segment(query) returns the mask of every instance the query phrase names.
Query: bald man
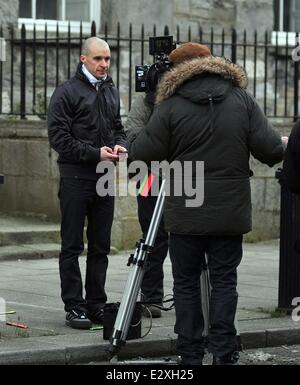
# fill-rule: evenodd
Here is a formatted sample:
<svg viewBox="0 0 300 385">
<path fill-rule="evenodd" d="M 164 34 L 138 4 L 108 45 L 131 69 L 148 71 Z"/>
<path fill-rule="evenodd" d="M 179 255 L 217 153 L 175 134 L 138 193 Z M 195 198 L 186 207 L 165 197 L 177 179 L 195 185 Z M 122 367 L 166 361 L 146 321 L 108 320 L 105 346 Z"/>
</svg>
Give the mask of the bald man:
<svg viewBox="0 0 300 385">
<path fill-rule="evenodd" d="M 108 264 L 107 256 L 110 250 L 110 239 L 114 208 L 114 196 L 99 197 L 95 188 L 100 175 L 96 173 L 97 164 L 102 161 L 118 161 L 120 151 L 125 151 L 126 139 L 120 116 L 120 104 L 119 93 L 108 73 L 111 58 L 109 45 L 103 40 L 96 37 L 91 37 L 84 41 L 81 52 L 80 61 L 75 76 L 58 87 L 51 98 L 48 111 L 48 132 L 50 145 L 58 154 L 58 164 L 60 175 L 59 197 L 61 214 L 61 251 L 59 257 L 59 267 L 61 283 L 61 295 L 66 313 L 66 325 L 78 329 L 89 329 L 93 323 L 101 324 L 103 320 L 103 308 L 107 299 L 105 288 L 106 273 Z M 86 218 L 87 220 L 87 236 L 88 242 L 85 283 L 85 297 L 83 293 L 83 284 L 78 259 L 84 248 L 83 233 Z"/>
</svg>

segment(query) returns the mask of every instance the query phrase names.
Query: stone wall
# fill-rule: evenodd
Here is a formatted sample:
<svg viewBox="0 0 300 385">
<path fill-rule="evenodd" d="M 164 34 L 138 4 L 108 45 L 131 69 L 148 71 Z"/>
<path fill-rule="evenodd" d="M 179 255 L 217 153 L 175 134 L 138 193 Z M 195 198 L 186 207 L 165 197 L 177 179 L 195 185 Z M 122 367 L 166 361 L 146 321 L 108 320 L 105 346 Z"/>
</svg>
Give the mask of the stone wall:
<svg viewBox="0 0 300 385">
<path fill-rule="evenodd" d="M 59 221 L 59 214 L 57 194 L 58 188 L 58 174 L 56 162 L 56 154 L 49 147 L 46 128 L 44 121 L 34 121 L 0 120 L 0 174 L 5 174 L 5 185 L 0 188 L 0 212 L 37 215 L 46 219 Z M 252 189 L 253 215 L 253 230 L 245 239 L 253 241 L 279 237 L 280 187 L 274 176 L 276 170 L 280 165 L 271 168 L 251 159 L 251 165 L 254 175 L 251 181 Z M 132 197 L 117 197 L 116 202 L 115 219 L 113 227 L 112 240 L 112 245 L 119 249 L 126 249 L 134 247 L 136 240 L 140 238 L 140 230 L 137 219 L 136 199 Z M 290 133 L 291 125 L 277 126 L 282 135 Z"/>
<path fill-rule="evenodd" d="M 154 0 L 148 1 L 142 0 L 102 0 L 102 14 L 101 12 L 102 20 L 102 28 L 107 23 L 109 31 L 116 32 L 118 22 L 120 22 L 122 32 L 127 31 L 127 35 L 129 23 L 132 23 L 133 29 L 133 34 L 140 34 L 142 24 L 144 24 L 146 33 L 148 32 L 153 33 L 153 25 L 156 24 L 159 29 L 158 34 L 162 34 L 164 25 L 172 26 L 173 14 L 173 8 L 174 0 Z"/>
<path fill-rule="evenodd" d="M 18 16 L 19 8 L 19 1 L 17 0 L 12 0 L 8 1 L 4 0 L 5 1 L 1 0 L 0 3 L 0 26 L 3 25 L 4 29 L 11 23 L 12 23 L 16 24 Z"/>
<path fill-rule="evenodd" d="M 244 237 L 247 241 L 252 242 L 275 238 L 279 237 L 280 219 L 280 186 L 277 179 L 275 177 L 275 172 L 282 164 L 278 164 L 273 167 L 270 167 L 261 163 L 252 157 L 250 158 L 250 167 L 254 174 L 251 180 L 252 210 L 252 231 Z M 281 136 L 289 135 L 293 124 L 277 124 L 273 126 L 278 130 Z"/>
<path fill-rule="evenodd" d="M 49 148 L 45 121 L 28 121 L 0 120 L 0 173 L 5 175 L 5 182 L 0 191 L 0 212 L 19 215 L 31 215 L 38 216 L 46 220 L 59 221 L 60 216 L 57 196 L 58 190 L 58 171 L 56 162 L 57 156 L 55 152 Z M 127 198 L 120 197 L 116 200 L 115 217 L 112 233 L 112 246 L 118 249 L 126 249 L 133 248 L 141 235 L 139 226 L 136 218 L 137 216 L 135 198 L 131 197 Z"/>
<path fill-rule="evenodd" d="M 247 29 L 249 42 L 253 42 L 253 34 L 255 27 L 261 35 L 266 29 L 272 30 L 273 24 L 273 0 L 254 1 L 236 0 L 137 0 L 101 0 L 102 10 L 102 33 L 106 21 L 108 26 L 109 42 L 112 49 L 112 56 L 111 75 L 116 82 L 117 76 L 117 64 L 120 63 L 119 86 L 121 97 L 121 114 L 127 115 L 129 107 L 129 64 L 132 63 L 131 76 L 132 80 L 131 85 L 134 90 L 134 66 L 142 63 L 140 37 L 141 39 L 141 24 L 145 23 L 145 34 L 153 35 L 153 23 L 157 26 L 157 35 L 162 34 L 166 24 L 170 27 L 170 33 L 177 39 L 176 26 L 180 27 L 179 41 L 188 40 L 188 27 L 191 26 L 191 40 L 199 40 L 199 25 L 203 28 L 203 42 L 209 45 L 211 40 L 210 31 L 214 27 L 214 42 L 220 41 L 220 34 L 223 27 L 226 33 L 226 41 L 230 43 L 230 32 L 232 28 Z M 43 115 L 45 112 L 44 104 L 45 98 L 45 67 L 44 62 L 45 58 L 44 45 L 42 41 L 36 47 L 35 96 L 35 102 L 33 106 L 33 67 L 32 44 L 28 43 L 26 53 L 26 113 Z M 9 113 L 12 107 L 15 114 L 20 112 L 20 46 L 17 42 L 14 47 L 14 90 L 11 107 L 11 62 L 9 41 L 7 41 L 7 60 L 3 63 L 2 90 L 2 113 Z M 282 97 L 284 87 L 285 75 L 284 71 L 285 59 L 279 61 L 279 74 L 281 78 L 275 93 L 272 72 L 274 68 L 274 58 L 270 49 L 269 54 L 269 77 L 267 87 L 268 100 L 272 110 L 275 94 Z M 55 41 L 48 41 L 46 102 L 48 102 L 56 84 L 56 48 Z M 14 0 L 8 4 L 5 0 L 0 0 L 0 20 L 6 25 L 11 22 L 17 23 L 18 7 L 18 1 Z M 257 98 L 260 102 L 264 97 L 264 48 L 258 48 L 257 76 Z M 61 44 L 59 52 L 59 83 L 67 79 L 68 49 L 66 45 Z M 118 57 L 116 34 L 118 21 L 121 26 L 121 37 L 126 38 L 129 34 L 129 23 L 132 23 L 135 41 L 130 45 L 124 38 L 120 44 Z M 255 66 L 253 61 L 254 53 L 252 48 L 248 47 L 246 69 L 249 74 L 250 84 L 249 89 L 251 90 L 251 83 Z M 79 58 L 79 46 L 76 47 L 74 39 L 71 51 L 71 62 L 70 75 L 74 74 Z M 144 63 L 152 63 L 153 58 L 148 56 L 148 47 L 146 43 L 144 54 Z M 243 57 L 243 50 L 239 45 L 237 56 L 240 65 Z M 293 80 L 290 76 L 288 86 L 288 95 L 292 94 Z M 228 44 L 224 53 L 226 57 L 231 57 L 231 48 Z M 221 45 L 214 48 L 214 54 L 220 55 Z M 48 32 L 48 38 L 54 38 L 54 32 Z M 32 33 L 27 31 L 28 40 L 32 39 Z M 19 37 L 20 32 L 16 27 L 15 36 Z M 4 34 L 8 39 L 10 35 L 7 30 Z M 42 39 L 44 35 L 41 31 L 38 37 Z M 289 60 L 289 73 L 294 73 L 290 70 L 291 60 Z M 292 103 L 288 103 L 288 109 L 292 108 Z M 274 115 L 271 111 L 267 110 L 269 115 Z M 243 36 L 239 35 L 239 43 Z M 73 37 L 79 37 L 77 32 Z"/>
<path fill-rule="evenodd" d="M 199 26 L 209 30 L 212 26 L 216 29 L 228 31 L 235 27 L 238 30 L 248 29 L 250 31 L 258 30 L 259 31 L 272 30 L 273 26 L 273 0 L 254 1 L 238 0 L 129 0 L 102 0 L 102 26 L 107 22 L 110 30 L 116 32 L 118 20 L 125 29 L 129 23 L 133 23 L 133 32 L 139 33 L 141 24 L 144 24 L 146 33 L 152 33 L 154 23 L 159 27 L 158 34 L 162 34 L 164 25 L 169 25 L 172 34 L 176 32 L 176 25 L 180 26 L 184 40 L 189 26 L 191 26 L 192 32 L 192 36 L 198 36 L 198 32 Z"/>
<path fill-rule="evenodd" d="M 138 0 L 101 0 L 101 8 L 102 26 L 106 21 L 111 30 L 116 31 L 118 20 L 126 29 L 130 21 L 139 32 L 141 23 L 145 23 L 145 29 L 152 32 L 154 23 L 160 26 L 168 25 L 172 28 L 176 28 L 176 25 L 186 26 L 189 23 L 196 26 L 201 25 L 204 27 L 218 27 L 243 29 L 245 28 L 250 30 L 259 29 L 273 29 L 273 0 L 252 1 L 244 0 Z M 0 24 L 16 23 L 18 16 L 18 0 L 0 0 Z"/>
<path fill-rule="evenodd" d="M 263 37 L 265 30 L 272 31 L 274 27 L 274 17 L 273 0 L 261 0 L 263 1 L 255 0 L 250 1 L 246 0 L 239 0 L 235 1 L 236 5 L 236 15 L 235 28 L 239 31 L 246 30 L 250 32 L 257 30 L 259 37 Z"/>
</svg>

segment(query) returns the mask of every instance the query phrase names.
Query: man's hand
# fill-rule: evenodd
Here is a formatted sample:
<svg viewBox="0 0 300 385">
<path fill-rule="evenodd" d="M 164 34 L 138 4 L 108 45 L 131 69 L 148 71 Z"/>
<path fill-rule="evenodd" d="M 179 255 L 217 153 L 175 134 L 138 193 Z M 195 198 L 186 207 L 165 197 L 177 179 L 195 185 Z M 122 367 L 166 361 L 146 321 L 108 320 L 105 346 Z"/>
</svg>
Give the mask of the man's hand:
<svg viewBox="0 0 300 385">
<path fill-rule="evenodd" d="M 110 147 L 104 146 L 101 148 L 100 149 L 100 160 L 103 161 L 118 161 L 119 159 L 119 158 Z"/>
<path fill-rule="evenodd" d="M 123 147 L 119 145 L 115 145 L 114 150 L 114 154 L 117 155 L 122 152 L 125 153 L 123 157 L 122 156 L 122 160 L 126 160 L 128 158 L 128 154 L 126 148 Z M 118 158 L 119 160 L 119 155 Z"/>
</svg>

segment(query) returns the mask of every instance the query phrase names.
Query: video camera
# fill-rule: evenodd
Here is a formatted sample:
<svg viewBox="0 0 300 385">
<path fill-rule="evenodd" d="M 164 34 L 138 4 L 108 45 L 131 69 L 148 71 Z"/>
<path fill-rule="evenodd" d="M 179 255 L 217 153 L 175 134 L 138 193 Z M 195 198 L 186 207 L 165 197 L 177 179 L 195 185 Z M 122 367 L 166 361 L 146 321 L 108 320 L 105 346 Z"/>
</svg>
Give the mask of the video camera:
<svg viewBox="0 0 300 385">
<path fill-rule="evenodd" d="M 153 92 L 155 91 L 160 78 L 164 72 L 168 71 L 172 67 L 172 63 L 168 61 L 167 57 L 176 46 L 173 42 L 173 36 L 162 36 L 158 37 L 149 37 L 149 54 L 154 56 L 156 61 L 153 65 L 139 65 L 135 67 L 136 92 Z"/>
</svg>

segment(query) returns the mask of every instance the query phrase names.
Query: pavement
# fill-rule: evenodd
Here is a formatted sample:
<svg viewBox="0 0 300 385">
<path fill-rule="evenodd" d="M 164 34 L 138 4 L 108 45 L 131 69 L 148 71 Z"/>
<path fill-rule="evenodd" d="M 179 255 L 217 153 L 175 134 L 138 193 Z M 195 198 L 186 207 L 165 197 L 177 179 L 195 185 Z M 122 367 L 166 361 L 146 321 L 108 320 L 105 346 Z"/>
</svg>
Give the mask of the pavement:
<svg viewBox="0 0 300 385">
<path fill-rule="evenodd" d="M 107 361 L 106 350 L 109 346 L 109 342 L 103 339 L 103 330 L 76 330 L 65 326 L 65 315 L 60 296 L 60 286 L 58 264 L 57 224 L 51 224 L 30 218 L 5 218 L 0 220 L 0 269 L 1 273 L 0 288 L 0 365 L 21 364 L 39 365 L 52 364 L 74 364 Z M 300 344 L 300 321 L 293 320 L 291 316 L 276 311 L 278 304 L 279 248 L 278 239 L 266 242 L 244 244 L 244 255 L 238 272 L 239 282 L 238 286 L 239 296 L 237 319 L 242 342 L 245 349 L 259 348 Z M 142 338 L 128 341 L 120 351 L 119 360 L 141 357 L 170 356 L 175 354 L 176 335 L 174 333 L 175 311 L 163 312 L 162 318 L 150 320 L 142 317 L 142 336 L 147 335 Z M 130 251 L 109 255 L 106 289 L 109 303 L 120 302 L 130 268 L 126 266 Z M 167 258 L 164 265 L 165 277 L 165 295 L 172 295 L 171 259 Z M 81 256 L 80 261 L 82 276 L 85 277 L 85 257 Z M 13 321 L 29 327 L 26 329 L 6 324 Z M 4 310 L 14 314 L 3 315 Z"/>
</svg>

